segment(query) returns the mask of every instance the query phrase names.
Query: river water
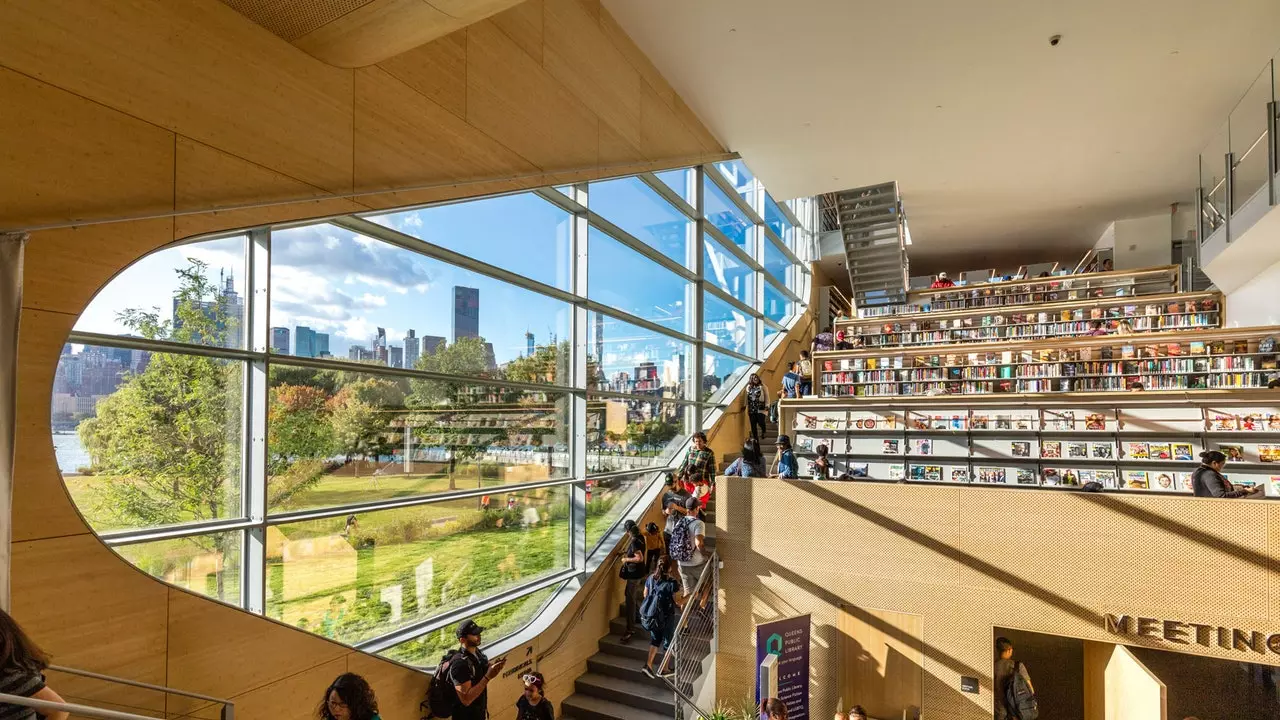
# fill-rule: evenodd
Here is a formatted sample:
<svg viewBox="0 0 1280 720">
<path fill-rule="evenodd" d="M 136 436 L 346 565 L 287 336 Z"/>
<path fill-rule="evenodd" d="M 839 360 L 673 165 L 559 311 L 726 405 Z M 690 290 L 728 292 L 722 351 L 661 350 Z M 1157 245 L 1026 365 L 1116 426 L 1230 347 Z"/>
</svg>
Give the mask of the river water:
<svg viewBox="0 0 1280 720">
<path fill-rule="evenodd" d="M 55 451 L 59 468 L 64 474 L 76 472 L 77 468 L 90 465 L 90 459 L 88 454 L 82 447 L 77 433 L 54 433 L 53 438 Z"/>
</svg>

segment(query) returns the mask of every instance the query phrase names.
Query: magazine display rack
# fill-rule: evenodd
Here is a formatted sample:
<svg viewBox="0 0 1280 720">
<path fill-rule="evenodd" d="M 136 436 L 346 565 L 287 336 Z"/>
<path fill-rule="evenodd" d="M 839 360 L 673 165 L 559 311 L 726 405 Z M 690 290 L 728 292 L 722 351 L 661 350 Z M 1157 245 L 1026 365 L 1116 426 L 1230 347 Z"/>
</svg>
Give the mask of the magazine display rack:
<svg viewBox="0 0 1280 720">
<path fill-rule="evenodd" d="M 1070 489 L 1095 481 L 1106 491 L 1191 493 L 1191 478 L 1203 450 L 1218 449 L 1229 457 L 1225 475 L 1238 487 L 1266 486 L 1267 497 L 1280 497 L 1280 395 L 1274 403 L 1240 406 L 1213 403 L 1146 404 L 1129 407 L 1033 407 L 807 409 L 802 401 L 791 401 L 783 416 L 793 434 L 802 474 L 812 477 L 812 462 L 818 445 L 826 445 L 835 477 L 863 480 L 974 484 Z"/>
</svg>

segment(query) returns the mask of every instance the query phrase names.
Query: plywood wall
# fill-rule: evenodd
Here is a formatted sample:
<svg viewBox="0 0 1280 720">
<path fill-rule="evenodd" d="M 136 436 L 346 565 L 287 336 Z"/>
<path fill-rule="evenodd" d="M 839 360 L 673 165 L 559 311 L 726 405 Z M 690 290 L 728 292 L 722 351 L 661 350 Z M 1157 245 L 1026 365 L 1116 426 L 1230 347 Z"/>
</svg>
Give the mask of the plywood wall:
<svg viewBox="0 0 1280 720">
<path fill-rule="evenodd" d="M 723 148 L 596 0 L 532 0 L 376 66 L 348 71 L 325 65 L 215 0 L 13 0 L 0 5 L 0 229 L 20 229 L 126 218 L 149 218 L 33 232 L 27 252 L 20 337 L 13 533 L 13 613 L 60 663 L 235 699 L 241 718 L 308 717 L 330 677 L 349 669 L 371 676 L 388 717 L 415 717 L 425 681 L 419 673 L 162 584 L 121 560 L 91 533 L 66 495 L 55 461 L 49 422 L 50 393 L 59 351 L 76 318 L 100 287 L 137 258 L 176 239 L 231 228 L 521 188 L 720 158 Z M 599 594 L 600 611 L 583 616 L 581 631 L 554 656 L 548 691 L 562 700 L 611 616 L 609 592 Z M 171 698 L 119 696 L 82 686 L 76 693 L 171 710 L 191 709 Z M 516 689 L 498 684 L 491 707 L 504 712 Z M 412 192 L 395 191 L 434 183 L 440 187 Z M 276 202 L 256 209 L 217 209 Z M 353 200 L 334 195 L 376 192 Z"/>
<path fill-rule="evenodd" d="M 923 617 L 923 717 L 972 720 L 992 717 L 992 628 L 1007 627 L 1103 642 L 1116 640 L 1103 626 L 1103 613 L 1137 615 L 1268 631 L 1280 628 L 1280 504 L 1195 498 L 875 483 L 745 480 L 721 484 L 716 524 L 724 604 L 719 646 L 718 685 L 720 699 L 740 697 L 753 689 L 754 624 L 810 612 L 813 619 L 811 715 L 829 718 L 840 696 L 837 664 L 840 608 L 867 624 L 893 634 L 896 628 L 865 608 Z M 1280 655 L 1165 643 L 1129 636 L 1124 643 L 1184 651 L 1247 662 L 1280 665 Z M 980 678 L 980 694 L 961 693 L 961 675 Z"/>
</svg>

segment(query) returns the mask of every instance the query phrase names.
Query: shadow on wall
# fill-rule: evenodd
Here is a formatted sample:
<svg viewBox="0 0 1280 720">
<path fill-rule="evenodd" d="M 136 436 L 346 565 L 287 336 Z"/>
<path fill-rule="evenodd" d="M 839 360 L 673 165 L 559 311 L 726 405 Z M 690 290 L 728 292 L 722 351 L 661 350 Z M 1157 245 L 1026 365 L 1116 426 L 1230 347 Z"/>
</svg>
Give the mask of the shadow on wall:
<svg viewBox="0 0 1280 720">
<path fill-rule="evenodd" d="M 1039 720 L 1078 720 L 1084 716 L 1084 642 L 1078 639 L 1047 634 L 998 627 L 993 630 L 992 643 L 1000 635 L 1010 640 L 1014 648 L 1014 659 L 1026 665 L 1040 708 Z"/>
</svg>

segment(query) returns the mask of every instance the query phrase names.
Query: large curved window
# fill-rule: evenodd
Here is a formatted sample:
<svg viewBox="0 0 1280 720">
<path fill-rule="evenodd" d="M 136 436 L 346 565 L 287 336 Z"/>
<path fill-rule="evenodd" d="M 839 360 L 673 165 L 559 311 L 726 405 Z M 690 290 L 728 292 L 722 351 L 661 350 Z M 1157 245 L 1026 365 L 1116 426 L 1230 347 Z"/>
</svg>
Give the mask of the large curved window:
<svg viewBox="0 0 1280 720">
<path fill-rule="evenodd" d="M 717 166 L 683 168 L 510 195 L 259 228 L 177 244 L 140 258 L 103 288 L 79 318 L 58 360 L 51 402 L 54 450 L 69 494 L 93 530 L 124 559 L 165 582 L 403 662 L 432 666 L 455 639 L 446 621 L 483 602 L 488 643 L 526 627 L 564 581 L 583 571 L 677 459 L 701 421 L 760 358 L 759 336 L 774 337 L 803 308 L 765 276 L 789 281 L 807 271 L 758 245 L 760 183 L 736 160 L 722 170 L 737 196 L 707 178 Z M 811 243 L 809 228 L 776 203 L 765 214 Z M 584 412 L 585 433 L 571 432 L 576 412 Z"/>
</svg>

